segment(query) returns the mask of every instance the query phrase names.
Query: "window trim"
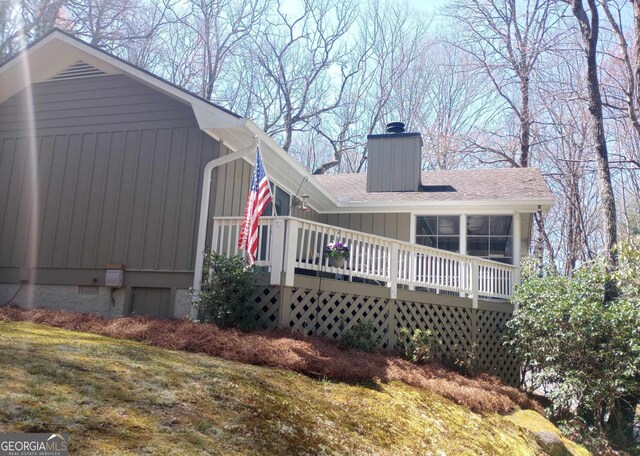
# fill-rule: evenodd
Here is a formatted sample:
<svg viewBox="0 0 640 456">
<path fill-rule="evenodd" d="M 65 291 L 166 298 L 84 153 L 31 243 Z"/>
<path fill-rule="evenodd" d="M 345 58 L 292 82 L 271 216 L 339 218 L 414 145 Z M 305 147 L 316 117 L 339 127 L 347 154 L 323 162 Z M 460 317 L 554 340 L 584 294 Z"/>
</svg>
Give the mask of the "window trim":
<svg viewBox="0 0 640 456">
<path fill-rule="evenodd" d="M 488 217 L 488 234 L 473 235 L 465 234 L 467 241 L 467 252 L 470 239 L 487 239 L 487 256 L 473 255 L 479 258 L 487 259 L 492 261 L 505 262 L 501 260 L 509 259 L 509 262 L 505 264 L 514 264 L 514 221 L 513 216 L 510 217 L 509 234 L 506 235 L 502 234 L 495 235 L 491 233 L 491 217 L 507 217 L 509 216 L 498 214 L 485 214 L 481 215 L 468 215 L 467 217 Z M 511 240 L 511 256 L 491 256 L 491 242 L 492 238 L 506 238 Z"/>
<path fill-rule="evenodd" d="M 467 226 L 467 217 L 472 216 L 508 216 L 512 217 L 511 230 L 512 250 L 511 265 L 519 267 L 522 253 L 520 246 L 522 234 L 522 229 L 520 221 L 521 213 L 517 211 L 497 211 L 489 213 L 485 211 L 476 211 L 454 214 L 448 213 L 446 212 L 435 214 L 428 212 L 411 212 L 411 216 L 410 238 L 412 243 L 418 245 L 417 240 L 417 218 L 428 216 L 458 216 L 460 219 L 460 227 Z M 467 229 L 460 229 L 460 254 L 468 255 L 467 238 Z"/>
<path fill-rule="evenodd" d="M 414 217 L 415 223 L 415 230 L 413 236 L 414 244 L 423 245 L 418 243 L 417 240 L 419 238 L 435 238 L 438 246 L 439 244 L 439 238 L 457 238 L 458 242 L 458 250 L 455 251 L 451 250 L 441 249 L 455 253 L 461 253 L 462 237 L 460 221 L 461 222 L 460 216 L 452 215 L 444 215 L 417 215 Z M 417 233 L 417 218 L 419 217 L 423 218 L 432 217 L 436 218 L 436 227 L 435 234 L 429 235 L 423 235 Z M 450 218 L 458 217 L 458 229 L 457 234 L 439 234 L 440 220 L 441 217 Z M 440 248 L 439 246 L 434 248 Z"/>
</svg>

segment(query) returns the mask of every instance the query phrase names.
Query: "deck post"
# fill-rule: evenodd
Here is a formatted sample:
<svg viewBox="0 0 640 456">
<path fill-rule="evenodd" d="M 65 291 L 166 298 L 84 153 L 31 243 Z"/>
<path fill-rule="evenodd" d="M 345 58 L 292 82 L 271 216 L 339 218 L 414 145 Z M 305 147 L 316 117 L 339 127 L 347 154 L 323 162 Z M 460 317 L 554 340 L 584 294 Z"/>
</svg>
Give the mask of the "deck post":
<svg viewBox="0 0 640 456">
<path fill-rule="evenodd" d="M 471 262 L 471 285 L 472 309 L 478 309 L 479 287 L 479 264 L 478 260 L 474 258 Z"/>
<path fill-rule="evenodd" d="M 395 349 L 397 342 L 397 335 L 395 330 L 396 326 L 396 315 L 398 303 L 397 299 L 389 299 L 387 305 L 388 312 L 387 331 L 387 337 L 388 349 Z"/>
<path fill-rule="evenodd" d="M 211 246 L 210 250 L 219 253 L 219 238 L 221 227 L 219 222 L 214 218 L 213 217 L 212 235 L 211 242 Z"/>
<path fill-rule="evenodd" d="M 290 306 L 292 293 L 292 289 L 289 287 L 280 286 L 280 298 L 278 312 L 278 329 L 290 329 Z"/>
<path fill-rule="evenodd" d="M 271 265 L 270 284 L 279 286 L 282 285 L 282 277 L 285 246 L 285 235 L 286 219 L 277 219 L 272 221 L 271 260 Z"/>
<path fill-rule="evenodd" d="M 460 250 L 460 254 L 467 255 L 467 228 L 468 218 L 466 214 L 462 214 L 460 217 L 460 244 L 459 246 Z"/>
<path fill-rule="evenodd" d="M 295 266 L 295 262 L 297 251 L 299 222 L 294 219 L 288 219 L 286 225 L 286 230 L 284 248 L 284 254 L 282 266 L 282 270 L 284 273 L 284 281 L 283 285 L 289 287 L 293 287 L 294 283 Z"/>
<path fill-rule="evenodd" d="M 389 281 L 390 293 L 390 298 L 396 300 L 397 296 L 398 268 L 399 268 L 399 243 L 392 242 L 390 248 L 390 277 Z"/>
<path fill-rule="evenodd" d="M 460 254 L 467 255 L 467 215 L 463 213 L 460 217 Z M 464 289 L 466 284 L 466 269 L 463 263 L 461 261 L 459 266 L 460 275 L 458 279 L 460 287 Z M 463 297 L 465 296 L 465 292 L 460 292 L 460 296 Z"/>
<path fill-rule="evenodd" d="M 512 278 L 509 294 L 512 295 L 514 290 L 514 286 L 520 284 L 521 278 L 521 269 L 520 271 L 522 251 L 521 232 L 522 226 L 521 219 L 521 214 L 517 211 L 513 217 L 513 264 L 515 268 L 512 274 L 511 280 Z M 513 310 L 517 310 L 517 302 Z"/>
</svg>

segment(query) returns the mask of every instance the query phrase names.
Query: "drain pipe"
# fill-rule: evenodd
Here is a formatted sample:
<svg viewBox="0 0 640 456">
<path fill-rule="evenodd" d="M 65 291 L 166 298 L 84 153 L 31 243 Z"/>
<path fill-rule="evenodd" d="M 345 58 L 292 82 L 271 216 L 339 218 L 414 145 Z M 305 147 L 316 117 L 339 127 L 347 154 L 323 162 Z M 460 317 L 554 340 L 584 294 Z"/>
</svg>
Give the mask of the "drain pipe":
<svg viewBox="0 0 640 456">
<path fill-rule="evenodd" d="M 201 286 L 201 282 L 203 271 L 204 253 L 206 241 L 210 195 L 210 189 L 212 177 L 212 171 L 216 168 L 235 160 L 240 159 L 254 151 L 258 144 L 258 137 L 254 135 L 252 145 L 211 161 L 207 163 L 204 169 L 201 196 L 196 252 L 196 256 L 194 272 L 192 304 L 191 309 L 191 320 L 197 319 L 197 313 L 193 303 L 197 299 Z"/>
</svg>

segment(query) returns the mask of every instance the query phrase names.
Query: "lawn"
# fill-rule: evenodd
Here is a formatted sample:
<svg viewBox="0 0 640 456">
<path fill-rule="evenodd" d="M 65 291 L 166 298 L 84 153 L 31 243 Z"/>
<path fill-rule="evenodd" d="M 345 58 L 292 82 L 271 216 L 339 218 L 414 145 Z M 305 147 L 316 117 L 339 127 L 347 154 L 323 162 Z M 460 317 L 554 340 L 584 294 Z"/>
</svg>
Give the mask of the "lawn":
<svg viewBox="0 0 640 456">
<path fill-rule="evenodd" d="M 331 454 L 535 455 L 541 453 L 533 438 L 517 424 L 498 414 L 477 414 L 434 393 L 398 382 L 355 384 L 317 380 L 289 371 L 238 363 L 206 355 L 167 350 L 131 341 L 66 330 L 28 322 L 0 322 L 0 398 L 0 432 L 70 432 L 71 454 Z"/>
</svg>

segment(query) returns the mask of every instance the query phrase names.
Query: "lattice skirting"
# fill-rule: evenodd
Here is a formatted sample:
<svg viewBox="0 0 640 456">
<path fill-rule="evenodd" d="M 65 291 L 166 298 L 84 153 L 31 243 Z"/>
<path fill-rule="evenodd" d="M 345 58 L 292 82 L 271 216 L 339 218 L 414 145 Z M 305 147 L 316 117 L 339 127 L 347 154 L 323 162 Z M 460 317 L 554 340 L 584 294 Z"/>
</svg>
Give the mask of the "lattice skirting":
<svg viewBox="0 0 640 456">
<path fill-rule="evenodd" d="M 289 288 L 263 285 L 255 296 L 257 314 L 256 319 L 267 329 L 286 328 L 310 336 L 314 335 L 339 339 L 346 330 L 361 322 L 372 322 L 381 347 L 388 350 L 394 349 L 404 327 L 412 332 L 418 329 L 432 331 L 442 342 L 440 356 L 469 354 L 477 368 L 497 376 L 509 384 L 518 384 L 518 367 L 503 344 L 503 334 L 506 322 L 511 318 L 511 313 L 506 311 L 488 310 L 429 303 L 429 294 L 424 294 L 424 301 L 404 299 L 393 300 L 383 297 L 352 293 L 330 289 Z"/>
<path fill-rule="evenodd" d="M 278 315 L 280 303 L 280 287 L 274 286 L 260 286 L 255 296 L 256 321 L 261 328 L 272 330 L 278 329 Z"/>
</svg>

